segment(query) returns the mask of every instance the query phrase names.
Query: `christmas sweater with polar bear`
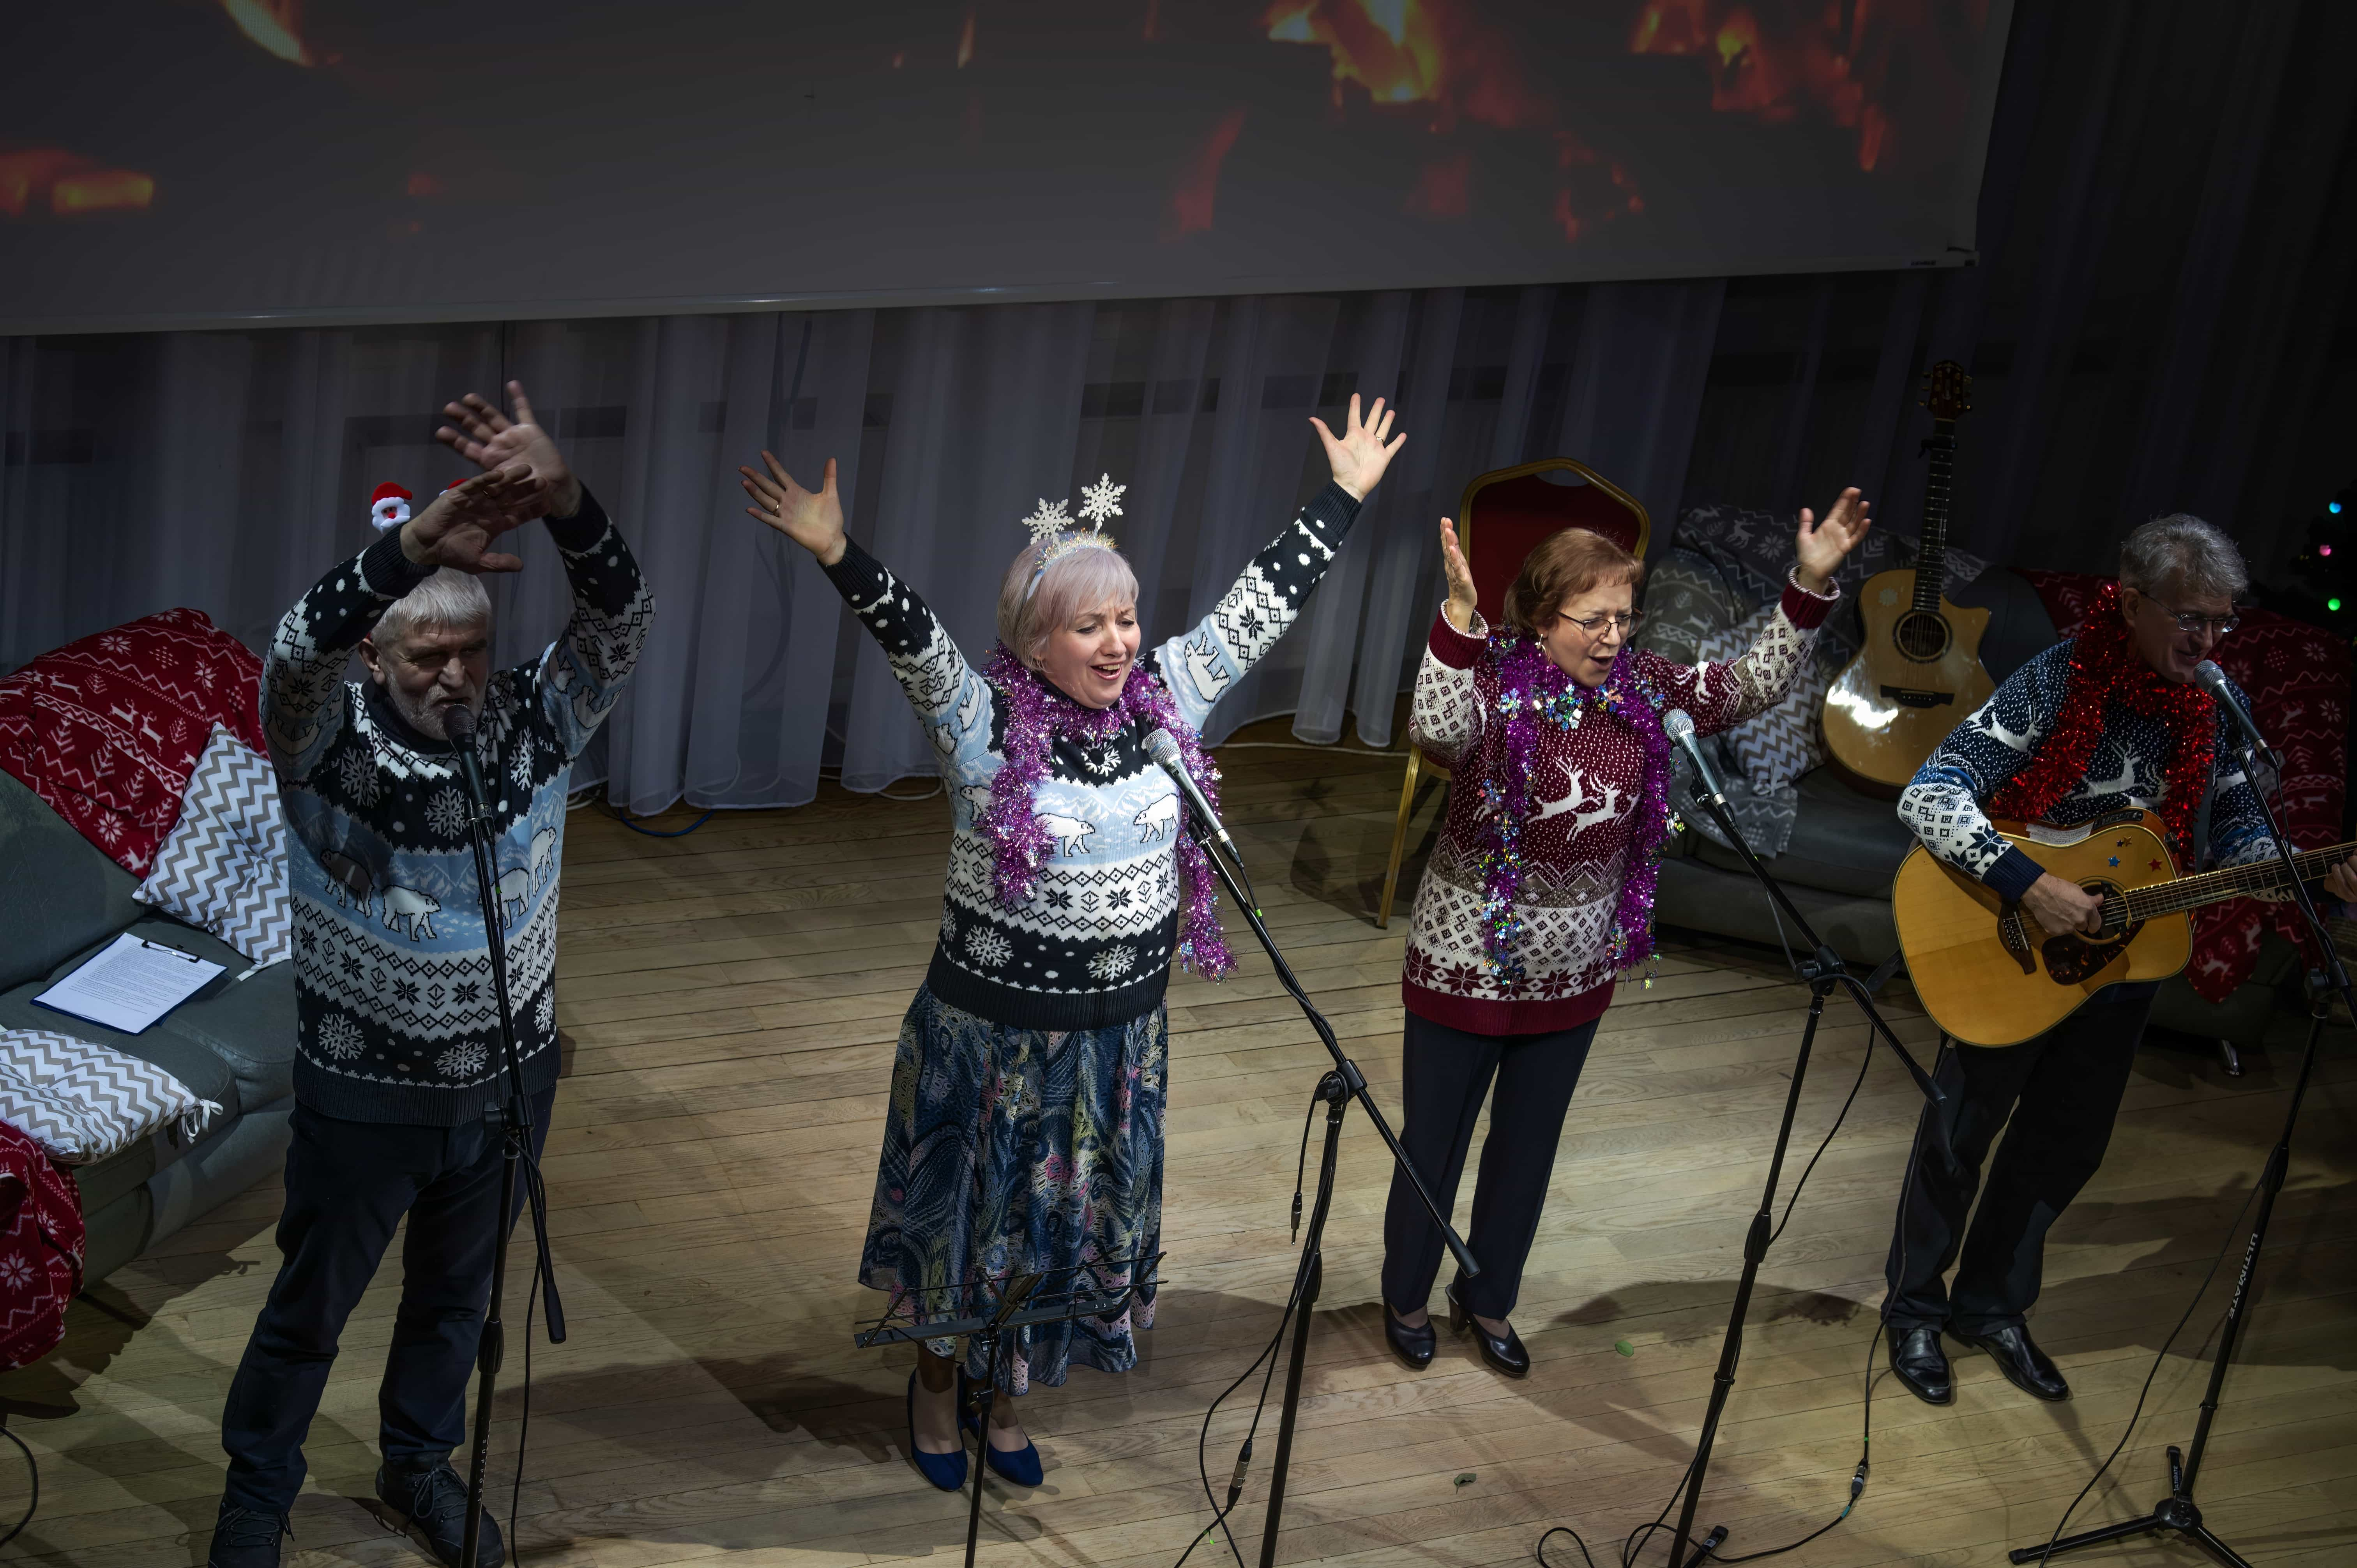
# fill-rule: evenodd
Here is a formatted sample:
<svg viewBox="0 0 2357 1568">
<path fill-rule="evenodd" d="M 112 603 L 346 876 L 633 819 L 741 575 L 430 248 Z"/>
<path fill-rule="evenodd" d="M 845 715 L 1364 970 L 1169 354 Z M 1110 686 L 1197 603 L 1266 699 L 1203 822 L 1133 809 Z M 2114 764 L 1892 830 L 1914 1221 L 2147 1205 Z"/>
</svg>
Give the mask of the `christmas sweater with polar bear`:
<svg viewBox="0 0 2357 1568">
<path fill-rule="evenodd" d="M 952 799 L 953 829 L 942 927 L 925 984 L 939 1000 L 1001 1026 L 1065 1031 L 1122 1025 L 1161 1004 L 1178 938 L 1179 886 L 1175 845 L 1186 824 L 1175 781 L 1144 753 L 1144 733 L 1123 730 L 1100 747 L 1060 737 L 1032 805 L 1057 842 L 1024 906 L 1006 908 L 995 888 L 995 843 L 975 827 L 1004 757 L 1007 698 L 962 655 L 946 629 L 915 591 L 854 543 L 827 575 L 877 643 L 938 751 Z M 1349 492 L 1329 482 L 1257 556 L 1201 621 L 1141 656 L 1142 668 L 1168 689 L 1178 717 L 1200 732 L 1211 709 L 1287 630 L 1331 563 L 1361 507 Z"/>
<path fill-rule="evenodd" d="M 295 1093 L 311 1110 L 345 1120 L 449 1126 L 475 1120 L 504 1098 L 489 940 L 468 833 L 468 805 L 453 748 L 408 726 L 375 683 L 343 681 L 348 658 L 390 606 L 432 575 L 402 553 L 397 530 L 327 575 L 280 622 L 266 659 L 262 714 L 287 822 L 298 1015 Z M 563 633 L 536 660 L 490 675 L 477 744 L 494 825 L 497 916 L 526 1092 L 552 1086 L 558 1071 L 554 982 L 558 879 L 571 766 L 616 703 L 646 637 L 654 606 L 633 559 L 599 505 L 587 494 L 575 517 L 547 521 L 572 586 L 573 613 Z"/>
</svg>

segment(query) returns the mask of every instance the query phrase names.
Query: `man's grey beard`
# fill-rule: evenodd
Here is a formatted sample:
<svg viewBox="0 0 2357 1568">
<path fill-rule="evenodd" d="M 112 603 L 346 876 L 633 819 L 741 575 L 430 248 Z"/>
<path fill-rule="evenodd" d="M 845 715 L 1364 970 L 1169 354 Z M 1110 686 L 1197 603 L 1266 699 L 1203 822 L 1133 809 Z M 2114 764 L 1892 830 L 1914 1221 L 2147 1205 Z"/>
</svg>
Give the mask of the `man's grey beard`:
<svg viewBox="0 0 2357 1568">
<path fill-rule="evenodd" d="M 414 700 L 395 683 L 388 681 L 385 684 L 386 694 L 396 713 L 410 728 L 427 738 L 439 741 L 447 741 L 448 737 L 444 727 L 443 715 L 450 704 L 433 701 L 430 696 Z M 480 693 L 476 693 L 468 703 L 479 713 Z"/>
</svg>

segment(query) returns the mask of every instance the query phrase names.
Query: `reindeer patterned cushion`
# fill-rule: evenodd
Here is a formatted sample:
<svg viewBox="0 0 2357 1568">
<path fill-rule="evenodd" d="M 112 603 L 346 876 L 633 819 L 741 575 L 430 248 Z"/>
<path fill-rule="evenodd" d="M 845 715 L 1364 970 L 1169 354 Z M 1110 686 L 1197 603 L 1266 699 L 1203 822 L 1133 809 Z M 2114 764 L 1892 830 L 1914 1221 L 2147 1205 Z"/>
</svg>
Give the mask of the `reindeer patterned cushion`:
<svg viewBox="0 0 2357 1568">
<path fill-rule="evenodd" d="M 285 857 L 286 837 L 274 773 L 268 760 L 218 724 L 186 787 L 180 815 L 135 897 L 215 934 L 260 967 L 291 956 L 291 927 Z"/>
<path fill-rule="evenodd" d="M 200 1138 L 223 1107 L 200 1098 L 164 1069 L 108 1047 L 49 1030 L 0 1029 L 0 1118 L 18 1127 L 60 1164 L 83 1165 L 104 1160 L 156 1133 L 168 1131 L 187 1144 Z"/>
</svg>

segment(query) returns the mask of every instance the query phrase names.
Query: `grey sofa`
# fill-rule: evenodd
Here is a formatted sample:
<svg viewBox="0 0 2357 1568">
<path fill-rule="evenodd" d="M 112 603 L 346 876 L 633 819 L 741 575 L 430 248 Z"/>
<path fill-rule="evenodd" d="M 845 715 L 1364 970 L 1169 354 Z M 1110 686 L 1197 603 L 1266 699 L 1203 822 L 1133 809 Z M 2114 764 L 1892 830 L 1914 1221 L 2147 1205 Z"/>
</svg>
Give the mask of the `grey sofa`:
<svg viewBox="0 0 2357 1568">
<path fill-rule="evenodd" d="M 74 1170 L 86 1225 L 85 1288 L 279 1166 L 288 1140 L 296 1014 L 291 964 L 279 963 L 239 981 L 249 961 L 216 938 L 134 901 L 137 880 L 92 845 L 21 782 L 0 772 L 0 1028 L 48 1028 L 108 1045 L 163 1068 L 223 1111 L 200 1139 L 185 1147 L 166 1132 L 109 1159 Z M 125 929 L 222 964 L 226 972 L 149 1028 L 133 1036 L 34 1004 L 32 997 Z"/>
<path fill-rule="evenodd" d="M 1823 939 L 1847 961 L 1871 965 L 1898 950 L 1889 896 L 1897 867 L 1915 841 L 1896 815 L 1892 800 L 1864 795 L 1823 766 L 1797 780 L 1802 806 L 1784 852 L 1765 863 Z M 1695 830 L 1678 834 L 1662 869 L 1656 901 L 1656 918 L 1668 925 L 1775 945 L 1779 932 L 1765 897 L 1736 852 Z M 2165 983 L 2151 1018 L 2156 1025 L 2222 1041 L 2229 1070 L 2239 1070 L 2239 1052 L 2258 1048 L 2279 993 L 2297 976 L 2298 953 L 2289 944 L 2270 935 L 2252 979 L 2222 1004 L 2204 1001 L 2179 976 Z M 1998 682 L 2056 639 L 2054 626 L 2029 582 L 2008 569 L 1990 568 L 1955 596 L 1955 603 L 1993 612 L 1982 650 L 1984 664 Z"/>
</svg>

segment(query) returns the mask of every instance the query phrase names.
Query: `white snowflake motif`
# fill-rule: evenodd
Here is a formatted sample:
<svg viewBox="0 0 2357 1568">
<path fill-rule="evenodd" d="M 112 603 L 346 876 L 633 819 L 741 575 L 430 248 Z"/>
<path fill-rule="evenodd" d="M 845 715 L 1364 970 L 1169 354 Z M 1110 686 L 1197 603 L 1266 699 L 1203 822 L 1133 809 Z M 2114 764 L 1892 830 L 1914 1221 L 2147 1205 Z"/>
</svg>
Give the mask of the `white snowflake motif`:
<svg viewBox="0 0 2357 1568">
<path fill-rule="evenodd" d="M 1128 973 L 1136 964 L 1135 950 L 1126 946 L 1114 946 L 1098 953 L 1089 962 L 1090 972 L 1101 982 L 1111 983 Z"/>
<path fill-rule="evenodd" d="M 544 991 L 535 1005 L 534 1019 L 540 1033 L 544 1036 L 553 1036 L 555 1026 L 555 1004 L 552 989 Z"/>
<path fill-rule="evenodd" d="M 533 762 L 533 753 L 529 742 L 524 742 L 517 746 L 510 768 L 511 776 L 518 789 L 527 790 L 531 788 Z"/>
<path fill-rule="evenodd" d="M 317 1043 L 321 1051 L 335 1061 L 349 1061 L 360 1057 L 365 1044 L 365 1036 L 361 1027 L 351 1020 L 340 1015 L 330 1015 L 322 1022 L 317 1032 Z"/>
<path fill-rule="evenodd" d="M 958 937 L 958 927 L 953 914 L 945 907 L 942 918 L 940 935 L 942 945 L 945 948 L 955 948 Z"/>
<path fill-rule="evenodd" d="M 446 787 L 435 794 L 428 803 L 425 813 L 427 827 L 444 838 L 459 838 L 468 823 L 467 805 L 459 790 L 454 787 Z"/>
<path fill-rule="evenodd" d="M 348 748 L 339 757 L 337 766 L 339 785 L 343 795 L 353 803 L 362 807 L 374 805 L 380 791 L 380 777 L 375 767 L 372 750 L 361 747 Z"/>
<path fill-rule="evenodd" d="M 1096 484 L 1082 488 L 1083 499 L 1079 515 L 1097 525 L 1099 529 L 1113 516 L 1123 515 L 1123 508 L 1117 503 L 1127 489 L 1126 485 L 1113 485 L 1108 473 L 1103 475 Z"/>
<path fill-rule="evenodd" d="M 993 967 L 1003 965 L 1011 957 L 1012 944 L 1005 935 L 985 926 L 977 925 L 967 931 L 964 945 L 969 955 L 983 964 Z"/>
<path fill-rule="evenodd" d="M 482 1045 L 475 1043 L 461 1043 L 448 1047 L 435 1060 L 436 1070 L 447 1079 L 471 1079 L 481 1072 L 487 1060 L 487 1050 Z"/>
<path fill-rule="evenodd" d="M 1023 525 L 1030 532 L 1035 542 L 1044 541 L 1076 526 L 1076 520 L 1069 514 L 1069 499 L 1060 499 L 1052 503 L 1040 497 L 1034 513 L 1022 520 Z"/>
<path fill-rule="evenodd" d="M 118 634 L 109 633 L 100 639 L 101 647 L 109 652 L 121 653 L 129 651 L 131 645 L 129 639 Z"/>
<path fill-rule="evenodd" d="M 29 1261 L 20 1255 L 12 1255 L 0 1260 L 0 1284 L 13 1290 L 21 1290 L 30 1285 L 35 1276 L 35 1272 Z"/>
</svg>

